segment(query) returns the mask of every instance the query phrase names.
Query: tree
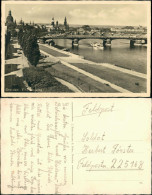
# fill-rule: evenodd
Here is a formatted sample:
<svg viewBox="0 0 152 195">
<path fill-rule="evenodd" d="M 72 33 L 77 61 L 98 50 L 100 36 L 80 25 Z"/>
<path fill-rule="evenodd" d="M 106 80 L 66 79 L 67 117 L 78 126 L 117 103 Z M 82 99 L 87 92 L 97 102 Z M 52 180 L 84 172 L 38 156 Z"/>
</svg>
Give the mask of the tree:
<svg viewBox="0 0 152 195">
<path fill-rule="evenodd" d="M 32 65 L 36 66 L 39 60 L 40 56 L 39 46 L 38 46 L 37 42 L 37 38 L 33 35 L 31 35 L 31 37 L 30 35 L 28 39 L 26 51 L 28 60 L 29 60 Z"/>
<path fill-rule="evenodd" d="M 91 27 L 88 25 L 83 25 L 82 28 L 86 31 L 91 31 Z"/>
<path fill-rule="evenodd" d="M 6 60 L 8 56 L 8 47 L 10 42 L 11 34 L 8 30 L 7 33 L 5 35 L 5 56 Z"/>
<path fill-rule="evenodd" d="M 39 60 L 40 56 L 39 45 L 38 47 L 37 41 L 37 37 L 35 35 L 35 31 L 31 29 L 27 28 L 24 25 L 24 31 L 23 28 L 19 30 L 18 37 L 19 43 L 21 46 L 23 50 L 24 54 L 27 58 L 31 64 L 32 65 L 36 66 Z"/>
</svg>

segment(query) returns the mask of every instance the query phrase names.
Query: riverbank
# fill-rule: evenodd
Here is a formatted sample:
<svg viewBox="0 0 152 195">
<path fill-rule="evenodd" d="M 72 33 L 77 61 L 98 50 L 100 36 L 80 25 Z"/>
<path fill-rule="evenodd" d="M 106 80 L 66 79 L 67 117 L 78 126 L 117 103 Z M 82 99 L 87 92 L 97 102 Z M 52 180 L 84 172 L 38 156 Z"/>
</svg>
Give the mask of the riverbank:
<svg viewBox="0 0 152 195">
<path fill-rule="evenodd" d="M 93 93 L 104 92 L 115 93 L 119 91 L 115 89 L 110 86 L 109 83 L 103 82 L 99 82 L 93 78 L 92 78 L 86 74 L 81 73 L 81 70 L 77 71 L 73 71 L 70 64 L 69 65 L 70 67 L 66 66 L 64 61 L 60 60 L 60 58 L 55 57 L 41 50 L 40 50 L 43 55 L 47 56 L 47 59 L 48 57 L 50 61 L 50 65 L 45 64 L 43 60 L 43 68 L 54 76 L 59 78 L 73 85 L 82 92 L 95 92 Z M 80 60 L 81 62 L 81 57 L 78 56 L 73 54 L 68 53 L 68 54 L 73 56 L 73 59 Z M 51 62 L 57 62 L 55 63 L 51 65 Z M 49 53 L 51 52 L 53 48 L 49 51 Z M 53 49 L 56 50 L 56 49 L 57 48 Z M 60 52 L 58 51 L 57 51 L 58 53 Z"/>
<path fill-rule="evenodd" d="M 78 54 L 76 55 L 84 56 L 84 58 L 94 63 L 104 63 L 119 67 L 137 72 L 144 73 L 142 74 L 147 74 L 147 49 L 144 47 L 136 46 L 132 48 L 131 49 L 130 44 L 128 40 L 113 40 L 112 43 L 111 47 L 106 47 L 102 50 L 98 49 L 94 49 L 91 45 L 91 43 L 98 42 L 98 43 L 102 43 L 102 41 L 97 39 L 91 40 L 83 40 L 79 41 L 79 46 L 77 47 L 72 47 L 71 44 L 71 40 L 62 40 L 58 39 L 56 40 L 55 41 L 56 45 L 62 46 L 69 49 L 71 53 Z"/>
<path fill-rule="evenodd" d="M 40 66 L 42 67 L 52 75 L 60 80 L 65 81 L 61 83 L 64 84 L 68 82 L 69 84 L 68 83 L 69 88 L 72 84 L 74 86 L 70 89 L 75 89 L 75 88 L 77 89 L 73 91 L 76 92 L 102 92 L 106 91 L 110 93 L 115 93 L 118 91 L 113 89 L 112 88 L 104 83 L 100 83 L 89 77 L 77 71 L 72 71 L 74 70 L 64 65 L 64 62 L 62 62 L 57 58 L 41 50 L 41 55 L 45 56 L 45 58 L 44 58 L 39 62 L 38 67 Z"/>
<path fill-rule="evenodd" d="M 84 59 L 84 57 L 82 56 L 77 55 L 72 53 L 68 51 L 64 51 L 56 48 L 56 47 L 40 44 L 40 48 L 43 48 L 41 49 L 46 51 L 44 52 L 49 52 L 47 53 L 56 57 L 59 57 L 59 59 L 63 60 L 69 63 L 78 63 L 93 64 L 106 67 L 107 68 L 108 68 L 120 71 L 131 75 L 143 78 L 147 79 L 147 75 L 143 73 L 135 71 L 129 68 L 124 68 L 117 65 L 113 65 L 108 63 L 96 63 L 90 60 Z M 56 54 L 55 52 L 55 56 L 53 51 L 52 53 L 52 50 L 57 52 Z M 48 51 L 46 48 L 46 47 L 50 49 Z"/>
<path fill-rule="evenodd" d="M 82 57 L 69 52 L 60 50 L 51 46 L 43 45 L 43 47 L 42 48 L 40 44 L 40 49 L 44 49 L 45 47 L 45 52 L 48 53 L 51 58 L 53 58 L 53 55 L 56 50 L 58 56 L 55 58 L 58 59 L 64 66 L 64 67 L 60 65 L 60 67 L 56 66 L 57 67 L 53 66 L 53 70 L 49 69 L 50 73 L 52 71 L 56 72 L 57 71 L 59 75 L 60 73 L 61 79 L 65 80 L 68 76 L 69 78 L 74 77 L 77 81 L 79 77 L 78 73 L 84 76 L 86 77 L 84 79 L 83 77 L 83 82 L 86 82 L 86 78 L 90 77 L 90 79 L 100 83 L 100 86 L 102 83 L 102 86 L 98 92 L 108 92 L 112 90 L 106 89 L 105 91 L 105 85 L 111 88 L 115 91 L 119 92 L 136 93 L 142 93 L 146 92 L 146 82 L 147 75 L 137 72 L 108 64 L 104 63 L 95 63 L 85 59 Z M 74 75 L 78 74 L 77 75 L 77 79 L 76 78 L 76 76 L 71 76 L 70 69 L 74 70 Z M 62 70 L 62 74 L 60 70 L 60 68 Z M 72 78 L 71 82 L 74 82 Z M 67 55 L 68 56 L 63 56 L 63 55 Z M 52 52 L 53 49 L 53 54 Z M 54 74 L 56 77 L 55 73 Z M 78 81 L 77 84 L 78 86 Z"/>
</svg>

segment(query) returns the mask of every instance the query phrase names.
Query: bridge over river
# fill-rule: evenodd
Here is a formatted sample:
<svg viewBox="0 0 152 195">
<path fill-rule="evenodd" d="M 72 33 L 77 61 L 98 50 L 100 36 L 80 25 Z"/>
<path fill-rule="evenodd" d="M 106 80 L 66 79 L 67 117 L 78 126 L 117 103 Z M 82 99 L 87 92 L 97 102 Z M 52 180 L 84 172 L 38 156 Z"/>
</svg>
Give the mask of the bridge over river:
<svg viewBox="0 0 152 195">
<path fill-rule="evenodd" d="M 130 46 L 134 46 L 134 44 L 147 44 L 147 37 L 143 36 L 104 36 L 100 35 L 102 36 L 85 35 L 50 35 L 48 36 L 44 36 L 39 38 L 39 39 L 42 43 L 49 42 L 49 41 L 53 43 L 53 40 L 56 39 L 68 39 L 72 40 L 72 45 L 78 45 L 79 41 L 83 39 L 99 39 L 103 40 L 103 46 L 111 46 L 111 44 L 112 40 L 121 39 L 125 39 L 130 40 Z"/>
</svg>

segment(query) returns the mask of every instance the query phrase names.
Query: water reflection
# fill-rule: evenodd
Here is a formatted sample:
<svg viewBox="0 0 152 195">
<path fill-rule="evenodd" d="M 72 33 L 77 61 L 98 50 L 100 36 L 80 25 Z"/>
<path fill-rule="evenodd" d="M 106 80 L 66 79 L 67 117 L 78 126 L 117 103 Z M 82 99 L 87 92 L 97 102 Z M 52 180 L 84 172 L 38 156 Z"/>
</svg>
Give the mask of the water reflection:
<svg viewBox="0 0 152 195">
<path fill-rule="evenodd" d="M 133 50 L 141 50 L 145 51 L 145 49 L 148 49 L 144 46 L 130 46 L 130 49 Z"/>
<path fill-rule="evenodd" d="M 145 73 L 147 72 L 147 48 L 142 46 L 138 46 L 130 48 L 130 41 L 128 40 L 113 40 L 111 46 L 112 47 L 106 47 L 102 50 L 103 49 L 96 49 L 95 51 L 91 45 L 91 43 L 95 42 L 102 43 L 102 40 L 93 39 L 91 40 L 84 39 L 79 41 L 79 46 L 76 46 L 72 47 L 72 40 L 60 39 L 59 40 L 55 40 L 56 44 L 69 49 L 70 51 L 71 52 L 79 55 L 84 56 L 85 59 L 90 60 L 94 62 L 101 63 L 108 63 L 117 65 L 126 68 L 140 72 Z"/>
<path fill-rule="evenodd" d="M 112 48 L 110 47 L 105 47 L 104 50 L 111 51 Z"/>
<path fill-rule="evenodd" d="M 76 46 L 72 45 L 72 51 L 77 51 L 78 53 L 79 47 L 80 46 Z"/>
</svg>

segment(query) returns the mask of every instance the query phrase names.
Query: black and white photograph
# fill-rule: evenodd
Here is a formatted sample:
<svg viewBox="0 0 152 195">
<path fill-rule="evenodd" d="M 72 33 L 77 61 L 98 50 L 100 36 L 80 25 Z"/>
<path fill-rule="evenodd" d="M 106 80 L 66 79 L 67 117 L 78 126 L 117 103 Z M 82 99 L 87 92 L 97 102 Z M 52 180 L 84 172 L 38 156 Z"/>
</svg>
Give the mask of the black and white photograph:
<svg viewBox="0 0 152 195">
<path fill-rule="evenodd" d="M 2 52 L 3 56 L 2 65 L 2 92 L 3 96 L 19 96 L 50 97 L 54 96 L 77 97 L 86 97 L 91 95 L 93 97 L 148 97 L 150 94 L 150 2 L 146 1 L 142 2 L 113 1 L 109 2 L 89 1 L 85 2 L 63 1 L 40 2 L 28 1 L 24 2 L 16 1 L 2 1 Z"/>
</svg>

